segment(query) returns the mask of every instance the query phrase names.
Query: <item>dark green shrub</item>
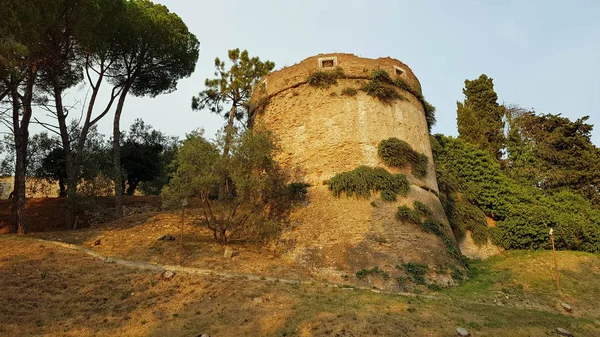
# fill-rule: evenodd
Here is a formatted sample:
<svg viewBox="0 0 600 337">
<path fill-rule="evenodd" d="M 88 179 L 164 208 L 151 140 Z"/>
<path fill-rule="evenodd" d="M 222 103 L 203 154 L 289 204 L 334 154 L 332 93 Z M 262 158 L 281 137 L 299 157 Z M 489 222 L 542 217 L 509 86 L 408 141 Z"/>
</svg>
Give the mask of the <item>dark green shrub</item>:
<svg viewBox="0 0 600 337">
<path fill-rule="evenodd" d="M 307 79 L 307 83 L 312 86 L 323 89 L 329 88 L 329 87 L 338 83 L 337 80 L 344 76 L 344 72 L 342 68 L 337 67 L 333 70 L 327 71 L 316 71 L 309 75 Z"/>
<path fill-rule="evenodd" d="M 419 201 L 414 201 L 413 206 L 415 210 L 419 212 L 421 216 L 430 216 L 433 214 L 430 208 L 426 206 L 426 205 Z"/>
<path fill-rule="evenodd" d="M 342 89 L 341 94 L 347 96 L 353 97 L 354 96 L 358 93 L 358 90 L 354 88 L 348 87 L 344 87 L 346 88 Z"/>
<path fill-rule="evenodd" d="M 395 215 L 396 219 L 400 221 L 411 223 L 419 225 L 422 225 L 422 216 L 420 212 L 409 208 L 410 207 L 404 206 L 399 206 Z"/>
<path fill-rule="evenodd" d="M 294 182 L 289 184 L 288 185 L 288 192 L 292 200 L 298 201 L 305 200 L 306 198 L 307 192 L 308 194 L 307 188 L 310 187 L 310 184 L 299 182 Z"/>
<path fill-rule="evenodd" d="M 375 168 L 364 166 L 360 166 L 354 170 L 337 174 L 327 182 L 330 190 L 338 197 L 344 192 L 348 196 L 356 195 L 358 197 L 369 198 L 373 192 L 382 191 L 382 198 L 386 198 L 388 202 L 391 194 L 404 196 L 408 193 L 409 185 L 407 178 L 401 174 L 392 174 L 383 168 Z"/>
<path fill-rule="evenodd" d="M 427 175 L 429 158 L 425 155 L 414 151 L 410 145 L 406 142 L 394 137 L 392 137 L 380 142 L 378 146 L 378 154 L 384 163 L 392 167 L 404 167 L 408 165 L 412 166 L 412 172 L 415 177 L 423 178 Z"/>
<path fill-rule="evenodd" d="M 425 284 L 425 276 L 427 272 L 428 268 L 427 265 L 410 262 L 409 263 L 403 264 L 402 263 L 402 267 L 398 266 L 397 267 L 397 268 L 402 269 L 412 277 L 415 282 L 415 283 L 423 285 Z"/>
<path fill-rule="evenodd" d="M 365 269 L 362 269 L 356 272 L 356 276 L 358 279 L 362 279 L 366 277 L 371 275 L 375 276 L 379 276 L 387 280 L 390 277 L 388 273 L 384 271 L 379 269 L 378 266 L 375 267 L 369 270 Z"/>
</svg>

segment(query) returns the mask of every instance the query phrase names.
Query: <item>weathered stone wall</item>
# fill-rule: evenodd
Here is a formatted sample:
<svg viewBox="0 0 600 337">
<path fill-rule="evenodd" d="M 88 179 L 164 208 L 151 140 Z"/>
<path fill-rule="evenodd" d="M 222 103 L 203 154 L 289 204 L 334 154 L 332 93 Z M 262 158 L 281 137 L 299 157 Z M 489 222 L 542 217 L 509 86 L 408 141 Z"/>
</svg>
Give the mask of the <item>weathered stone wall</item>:
<svg viewBox="0 0 600 337">
<path fill-rule="evenodd" d="M 272 73 L 263 80 L 269 102 L 255 118 L 255 130 L 270 130 L 274 135 L 280 148 L 277 159 L 290 174 L 291 180 L 310 183 L 308 206 L 297 208 L 292 215 L 294 229 L 284 234 L 283 238 L 287 245 L 289 256 L 303 265 L 335 273 L 352 275 L 359 269 L 377 266 L 393 274 L 398 272 L 396 266 L 401 263 L 414 262 L 432 265 L 445 265 L 452 262 L 441 239 L 434 235 L 423 232 L 418 225 L 401 223 L 393 217 L 398 205 L 411 205 L 417 199 L 434 210 L 434 217 L 446 224 L 448 233 L 450 229 L 436 193 L 438 189 L 425 114 L 421 102 L 409 92 L 399 90 L 405 98 L 387 104 L 359 90 L 355 96 L 342 95 L 343 88 L 359 88 L 369 81 L 373 70 L 384 69 L 393 77 L 400 76 L 411 85 L 420 89 L 420 84 L 408 66 L 392 58 L 367 59 L 348 54 L 325 54 L 309 58 L 296 65 Z M 339 173 L 352 170 L 361 165 L 385 167 L 388 171 L 405 173 L 411 184 L 410 195 L 392 203 L 382 202 L 376 194 L 369 200 L 333 196 L 324 182 Z M 378 158 L 377 145 L 391 136 L 405 141 L 416 151 L 424 154 L 429 158 L 428 175 L 420 180 L 413 176 L 409 167 L 400 170 L 388 167 Z M 326 89 L 315 88 L 307 84 L 307 77 L 319 69 L 319 58 L 337 56 L 337 65 L 344 70 L 344 78 L 338 80 L 338 84 Z M 395 65 L 404 71 L 400 75 L 395 72 Z M 264 91 L 255 96 L 265 97 Z"/>
</svg>

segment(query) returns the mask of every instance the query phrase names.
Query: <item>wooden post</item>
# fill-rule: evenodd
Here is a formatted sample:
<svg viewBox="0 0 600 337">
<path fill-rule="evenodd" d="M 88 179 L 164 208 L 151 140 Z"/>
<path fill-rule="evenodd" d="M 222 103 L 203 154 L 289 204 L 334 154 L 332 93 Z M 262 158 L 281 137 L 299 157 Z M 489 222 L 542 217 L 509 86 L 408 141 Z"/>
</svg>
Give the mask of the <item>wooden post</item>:
<svg viewBox="0 0 600 337">
<path fill-rule="evenodd" d="M 184 225 L 185 213 L 185 209 L 188 204 L 186 199 L 185 198 L 182 202 L 182 217 L 181 222 L 180 241 L 179 261 L 179 263 L 180 267 L 182 265 L 183 251 L 183 239 Z"/>
<path fill-rule="evenodd" d="M 557 286 L 558 291 L 561 292 L 559 277 L 557 263 L 557 259 L 554 241 L 553 231 L 552 227 L 550 231 L 550 236 L 552 244 L 553 253 L 554 259 L 555 278 Z"/>
</svg>

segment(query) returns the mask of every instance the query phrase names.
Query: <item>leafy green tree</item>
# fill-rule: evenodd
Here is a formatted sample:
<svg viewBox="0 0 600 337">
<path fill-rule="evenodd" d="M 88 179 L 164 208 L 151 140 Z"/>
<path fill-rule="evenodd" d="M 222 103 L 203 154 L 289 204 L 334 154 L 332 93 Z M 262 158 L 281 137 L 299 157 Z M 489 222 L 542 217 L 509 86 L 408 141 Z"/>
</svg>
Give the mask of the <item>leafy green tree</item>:
<svg viewBox="0 0 600 337">
<path fill-rule="evenodd" d="M 115 180 L 115 197 L 117 217 L 122 217 L 123 213 L 121 196 L 123 193 L 121 163 L 120 120 L 126 98 L 129 94 L 139 97 L 147 96 L 154 97 L 160 94 L 174 91 L 178 82 L 181 78 L 190 76 L 194 70 L 198 56 L 199 43 L 196 37 L 191 33 L 179 16 L 169 11 L 167 7 L 144 0 L 132 0 L 125 3 L 117 47 L 119 57 L 107 72 L 111 82 L 115 85 L 121 86 L 116 108 L 113 124 L 113 161 Z"/>
<path fill-rule="evenodd" d="M 591 141 L 591 133 L 593 129 L 593 125 L 586 123 L 588 116 L 572 121 L 560 115 L 544 114 L 540 115 L 532 111 L 517 110 L 513 108 L 510 120 L 510 129 L 507 139 L 507 148 L 509 165 L 507 172 L 513 177 L 526 183 L 549 191 L 570 190 L 580 194 L 587 198 L 597 205 L 600 205 L 600 150 Z"/>
<path fill-rule="evenodd" d="M 165 136 L 161 131 L 153 130 L 151 126 L 146 124 L 140 119 L 136 119 L 132 125 L 122 145 L 121 156 L 121 162 L 127 178 L 127 195 L 133 195 L 139 184 L 145 182 L 155 182 L 146 190 L 153 194 L 158 194 L 164 185 L 168 182 L 167 171 L 167 166 L 173 158 L 172 151 L 176 150 L 177 138 Z"/>
<path fill-rule="evenodd" d="M 202 224 L 209 228 L 218 242 L 225 244 L 231 236 L 237 234 L 251 236 L 256 235 L 262 238 L 278 233 L 292 205 L 292 190 L 285 183 L 286 177 L 273 158 L 275 147 L 269 134 L 247 131 L 239 136 L 235 136 L 231 145 L 231 157 L 224 157 L 220 154 L 221 148 L 203 137 L 201 132 L 194 132 L 188 135 L 177 155 L 178 170 L 168 185 L 164 188 L 162 194 L 166 207 L 180 207 L 182 200 L 193 197 L 199 199 L 203 217 Z M 218 187 L 222 176 L 229 176 L 228 183 L 232 188 L 227 200 L 217 201 Z"/>
<path fill-rule="evenodd" d="M 215 61 L 215 78 L 205 80 L 206 89 L 192 99 L 192 110 L 198 110 L 209 109 L 212 113 L 222 114 L 226 105 L 231 105 L 223 116 L 226 120 L 223 153 L 223 157 L 228 157 L 235 132 L 235 120 L 244 121 L 250 129 L 253 125 L 255 109 L 249 104 L 252 93 L 259 80 L 273 69 L 275 65 L 271 60 L 263 62 L 257 57 L 251 58 L 246 50 L 241 52 L 238 48 L 227 51 L 232 66 L 226 70 L 226 63 L 217 57 Z M 219 188 L 219 199 L 224 200 L 226 192 L 226 177 L 223 177 Z"/>
<path fill-rule="evenodd" d="M 45 60 L 41 69 L 40 86 L 47 95 L 47 99 L 44 105 L 46 110 L 56 118 L 56 124 L 38 122 L 59 135 L 62 143 L 68 193 L 69 198 L 74 198 L 77 191 L 78 181 L 82 173 L 79 169 L 82 164 L 84 148 L 90 129 L 103 117 L 107 114 L 120 91 L 122 84 L 116 84 L 113 88 L 110 98 L 104 110 L 97 116 L 92 118 L 94 110 L 97 106 L 97 95 L 107 72 L 115 63 L 118 51 L 119 30 L 123 21 L 124 0 L 59 0 L 49 3 L 44 10 L 54 23 L 46 31 L 42 40 Z M 91 95 L 81 127 L 76 134 L 71 133 L 73 129 L 69 124 L 69 109 L 64 106 L 63 99 L 65 90 L 83 81 L 85 69 L 85 77 L 91 88 Z"/>
<path fill-rule="evenodd" d="M 465 87 L 463 91 L 465 98 L 464 102 L 457 102 L 457 123 L 460 138 L 468 142 L 479 146 L 484 149 L 496 159 L 500 159 L 504 145 L 504 107 L 497 103 L 498 97 L 494 90 L 493 79 L 483 74 L 478 79 L 472 80 L 465 80 Z"/>
<path fill-rule="evenodd" d="M 548 233 L 550 227 L 554 228 L 557 237 L 556 242 L 558 248 L 596 252 L 600 252 L 600 210 L 594 207 L 590 201 L 568 190 L 550 193 L 538 187 L 512 179 L 500 168 L 500 164 L 488 153 L 474 145 L 451 137 L 436 135 L 432 141 L 440 190 L 440 197 L 453 229 L 459 238 L 466 229 L 472 230 L 476 242 L 485 242 L 489 234 L 496 243 L 508 249 L 550 249 Z M 488 229 L 482 218 L 482 213 L 496 220 L 496 227 Z"/>
<path fill-rule="evenodd" d="M 38 79 L 39 69 L 44 62 L 42 40 L 42 36 L 52 22 L 44 10 L 45 1 L 39 0 L 24 1 L 14 0 L 5 0 L 0 7 L 0 16 L 3 20 L 0 29 L 0 80 L 2 84 L 0 94 L 4 98 L 8 98 L 10 112 L 6 121 L 9 126 L 14 137 L 15 153 L 15 169 L 14 192 L 10 232 L 23 234 L 27 234 L 27 226 L 25 210 L 25 182 L 27 163 L 27 150 L 29 138 L 29 126 L 32 118 L 35 86 Z"/>
</svg>

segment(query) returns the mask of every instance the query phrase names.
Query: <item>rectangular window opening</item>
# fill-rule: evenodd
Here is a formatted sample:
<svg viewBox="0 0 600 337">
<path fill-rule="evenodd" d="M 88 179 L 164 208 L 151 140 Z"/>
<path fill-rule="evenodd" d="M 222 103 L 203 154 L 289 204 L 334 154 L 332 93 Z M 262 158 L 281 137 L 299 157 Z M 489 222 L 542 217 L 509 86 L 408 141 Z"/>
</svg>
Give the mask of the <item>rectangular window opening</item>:
<svg viewBox="0 0 600 337">
<path fill-rule="evenodd" d="M 331 58 L 330 60 L 323 60 L 321 64 L 321 67 L 324 68 L 332 67 L 334 66 L 334 62 Z"/>
</svg>

